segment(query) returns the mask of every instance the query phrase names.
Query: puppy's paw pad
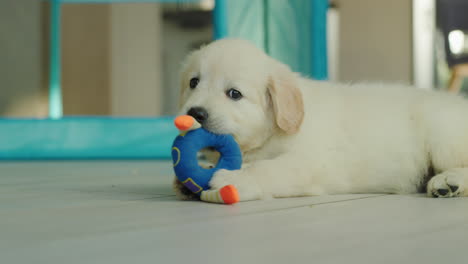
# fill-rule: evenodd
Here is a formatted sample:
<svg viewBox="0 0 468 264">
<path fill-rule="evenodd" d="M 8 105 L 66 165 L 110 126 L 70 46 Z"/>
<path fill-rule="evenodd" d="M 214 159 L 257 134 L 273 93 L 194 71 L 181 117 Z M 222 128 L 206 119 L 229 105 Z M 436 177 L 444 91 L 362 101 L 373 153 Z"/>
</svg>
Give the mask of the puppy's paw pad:
<svg viewBox="0 0 468 264">
<path fill-rule="evenodd" d="M 460 196 L 460 195 L 463 190 L 462 185 L 462 181 L 461 177 L 457 174 L 453 173 L 443 173 L 433 177 L 427 184 L 427 195 L 437 198 L 447 198 Z"/>
<path fill-rule="evenodd" d="M 447 196 L 450 192 L 448 189 L 437 189 L 436 191 L 439 196 L 443 197 Z"/>
<path fill-rule="evenodd" d="M 448 184 L 448 186 L 450 190 L 452 193 L 456 193 L 458 191 L 459 187 L 458 185 L 452 185 Z"/>
</svg>

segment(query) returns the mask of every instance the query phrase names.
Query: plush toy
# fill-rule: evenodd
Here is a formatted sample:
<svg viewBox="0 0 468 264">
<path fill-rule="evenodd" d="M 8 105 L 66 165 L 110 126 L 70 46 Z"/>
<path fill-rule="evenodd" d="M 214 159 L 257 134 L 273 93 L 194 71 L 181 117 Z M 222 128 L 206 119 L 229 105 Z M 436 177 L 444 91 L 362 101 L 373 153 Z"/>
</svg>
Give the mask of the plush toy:
<svg viewBox="0 0 468 264">
<path fill-rule="evenodd" d="M 239 201 L 239 196 L 236 188 L 232 185 L 228 185 L 218 190 L 209 190 L 209 182 L 216 171 L 220 169 L 237 170 L 241 168 L 242 158 L 241 152 L 239 146 L 231 135 L 221 135 L 212 133 L 206 130 L 192 117 L 187 115 L 176 117 L 174 123 L 181 133 L 174 141 L 172 148 L 172 156 L 175 174 L 180 181 L 190 190 L 194 193 L 200 196 L 201 200 L 208 202 L 231 204 L 235 203 Z M 198 163 L 197 154 L 200 150 L 207 147 L 212 147 L 220 153 L 220 158 L 215 168 L 208 169 L 202 168 Z"/>
</svg>

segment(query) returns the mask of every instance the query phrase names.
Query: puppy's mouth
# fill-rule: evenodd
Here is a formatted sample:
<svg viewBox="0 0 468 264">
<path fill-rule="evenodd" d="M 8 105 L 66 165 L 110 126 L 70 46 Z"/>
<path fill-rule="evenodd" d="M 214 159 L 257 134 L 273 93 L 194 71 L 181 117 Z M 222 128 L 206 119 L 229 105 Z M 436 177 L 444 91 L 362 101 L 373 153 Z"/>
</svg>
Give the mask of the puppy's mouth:
<svg viewBox="0 0 468 264">
<path fill-rule="evenodd" d="M 230 132 L 225 129 L 220 122 L 218 122 L 208 121 L 210 120 L 206 121 L 201 124 L 204 129 L 215 134 L 230 134 Z"/>
<path fill-rule="evenodd" d="M 210 122 L 204 122 L 201 124 L 204 129 L 215 134 L 224 134 L 220 131 L 219 127 L 215 125 Z"/>
<path fill-rule="evenodd" d="M 232 132 L 227 129 L 225 125 L 224 121 L 222 117 L 217 117 L 216 115 L 212 115 L 212 113 L 207 111 L 206 116 L 208 116 L 208 118 L 204 119 L 197 118 L 197 117 L 194 112 L 193 114 L 187 113 L 190 111 L 182 111 L 182 113 L 186 113 L 196 119 L 201 125 L 204 129 L 215 134 L 231 134 Z M 188 109 L 192 109 L 194 107 L 192 107 Z"/>
</svg>

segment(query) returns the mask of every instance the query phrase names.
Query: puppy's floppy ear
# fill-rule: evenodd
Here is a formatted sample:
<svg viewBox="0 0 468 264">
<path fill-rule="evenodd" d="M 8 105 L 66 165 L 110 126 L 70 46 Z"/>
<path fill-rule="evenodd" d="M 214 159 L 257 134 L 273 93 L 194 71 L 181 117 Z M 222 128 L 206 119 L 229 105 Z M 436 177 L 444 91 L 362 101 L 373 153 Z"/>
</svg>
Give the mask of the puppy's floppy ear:
<svg viewBox="0 0 468 264">
<path fill-rule="evenodd" d="M 294 134 L 299 130 L 304 118 L 304 106 L 301 92 L 298 86 L 298 75 L 290 70 L 288 66 L 275 61 L 271 64 L 273 69 L 270 72 L 268 87 L 268 91 L 272 102 L 276 123 L 281 130 L 288 134 Z"/>
</svg>

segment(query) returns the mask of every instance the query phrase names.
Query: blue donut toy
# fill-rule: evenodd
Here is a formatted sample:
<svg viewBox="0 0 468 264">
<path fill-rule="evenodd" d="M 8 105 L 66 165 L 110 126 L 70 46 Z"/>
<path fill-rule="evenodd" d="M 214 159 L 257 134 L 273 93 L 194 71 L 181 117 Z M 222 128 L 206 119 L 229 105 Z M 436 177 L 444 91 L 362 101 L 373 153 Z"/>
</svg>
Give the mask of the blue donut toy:
<svg viewBox="0 0 468 264">
<path fill-rule="evenodd" d="M 194 120 L 191 116 L 179 116 L 175 121 L 175 125 L 181 130 L 181 134 L 175 138 L 172 148 L 172 156 L 175 173 L 177 177 L 189 190 L 198 195 L 202 195 L 202 200 L 208 200 L 213 202 L 217 198 L 225 198 L 214 202 L 233 203 L 225 201 L 226 199 L 226 190 L 222 190 L 220 197 L 203 197 L 203 192 L 209 190 L 209 183 L 214 173 L 220 169 L 237 170 L 241 168 L 242 160 L 241 150 L 232 135 L 221 135 L 210 132 L 201 127 L 199 123 Z M 214 168 L 208 169 L 202 168 L 198 163 L 197 154 L 202 148 L 212 147 L 220 153 L 220 159 Z M 237 196 L 237 190 L 232 185 L 227 192 L 232 192 L 233 187 Z M 232 194 L 227 194 L 228 197 Z"/>
</svg>

